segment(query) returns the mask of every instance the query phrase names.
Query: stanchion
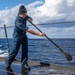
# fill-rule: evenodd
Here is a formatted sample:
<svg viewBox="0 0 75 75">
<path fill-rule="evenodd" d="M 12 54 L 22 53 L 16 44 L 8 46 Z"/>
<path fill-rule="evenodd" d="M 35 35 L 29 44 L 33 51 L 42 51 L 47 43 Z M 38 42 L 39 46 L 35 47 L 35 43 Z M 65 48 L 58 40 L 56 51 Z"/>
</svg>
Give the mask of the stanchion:
<svg viewBox="0 0 75 75">
<path fill-rule="evenodd" d="M 4 25 L 4 28 L 6 40 L 7 50 L 8 50 L 8 54 L 10 54 L 10 50 L 8 40 L 7 32 L 6 27 L 6 25 Z"/>
</svg>

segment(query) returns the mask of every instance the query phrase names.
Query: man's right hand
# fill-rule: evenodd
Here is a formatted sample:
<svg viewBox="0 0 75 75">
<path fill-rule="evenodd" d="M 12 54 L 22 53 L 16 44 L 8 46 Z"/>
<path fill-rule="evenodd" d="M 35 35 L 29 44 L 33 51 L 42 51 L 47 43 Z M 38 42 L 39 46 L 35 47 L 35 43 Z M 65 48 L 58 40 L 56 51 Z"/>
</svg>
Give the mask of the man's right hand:
<svg viewBox="0 0 75 75">
<path fill-rule="evenodd" d="M 45 33 L 39 33 L 38 36 L 45 36 Z"/>
</svg>

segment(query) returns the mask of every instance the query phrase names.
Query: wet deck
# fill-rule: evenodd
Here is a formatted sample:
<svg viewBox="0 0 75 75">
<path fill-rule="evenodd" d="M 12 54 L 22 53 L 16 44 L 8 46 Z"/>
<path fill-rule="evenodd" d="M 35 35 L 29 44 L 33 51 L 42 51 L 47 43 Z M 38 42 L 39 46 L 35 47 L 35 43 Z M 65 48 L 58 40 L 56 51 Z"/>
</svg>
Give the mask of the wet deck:
<svg viewBox="0 0 75 75">
<path fill-rule="evenodd" d="M 9 70 L 6 70 L 5 66 L 5 62 L 3 62 L 7 59 L 5 58 L 0 58 L 0 75 L 75 75 L 75 68 L 62 66 L 49 64 L 49 63 L 38 62 L 34 62 L 30 61 L 28 62 L 31 68 L 31 71 L 27 72 L 22 71 L 21 68 L 20 60 L 14 61 L 11 67 L 13 67 Z"/>
</svg>

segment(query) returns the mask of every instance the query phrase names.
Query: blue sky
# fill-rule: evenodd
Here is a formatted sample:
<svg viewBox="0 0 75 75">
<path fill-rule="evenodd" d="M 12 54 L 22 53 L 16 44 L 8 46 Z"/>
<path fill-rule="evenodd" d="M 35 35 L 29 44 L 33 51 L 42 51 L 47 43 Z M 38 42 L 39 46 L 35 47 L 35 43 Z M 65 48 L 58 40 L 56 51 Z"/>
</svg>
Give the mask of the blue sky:
<svg viewBox="0 0 75 75">
<path fill-rule="evenodd" d="M 7 27 L 8 26 L 13 26 L 13 28 L 11 27 L 12 28 L 7 28 L 8 33 L 8 37 L 11 38 L 12 38 L 13 30 L 14 26 L 14 22 L 16 17 L 18 13 L 19 6 L 22 4 L 24 4 L 28 11 L 28 15 L 33 18 L 33 22 L 34 24 L 43 23 L 49 23 L 60 22 L 75 21 L 75 0 L 30 0 L 26 1 L 22 0 L 0 0 L 0 38 L 4 38 L 5 37 L 3 28 L 2 28 L 5 23 Z M 70 23 L 66 24 L 61 24 L 51 25 L 53 24 L 49 25 L 45 25 L 45 26 L 38 25 L 39 28 L 51 38 L 75 38 L 75 23 Z M 30 37 L 28 38 L 40 38 L 35 36 L 34 36 L 28 33 L 26 34 Z M 33 30 L 37 31 L 33 26 L 31 27 L 32 26 L 28 27 Z"/>
<path fill-rule="evenodd" d="M 0 0 L 0 10 L 6 9 L 5 8 L 5 7 L 12 8 L 17 5 L 20 4 L 25 4 L 25 5 L 35 2 L 36 0 L 4 0 Z M 45 1 L 43 0 L 38 0 L 36 1 Z"/>
</svg>

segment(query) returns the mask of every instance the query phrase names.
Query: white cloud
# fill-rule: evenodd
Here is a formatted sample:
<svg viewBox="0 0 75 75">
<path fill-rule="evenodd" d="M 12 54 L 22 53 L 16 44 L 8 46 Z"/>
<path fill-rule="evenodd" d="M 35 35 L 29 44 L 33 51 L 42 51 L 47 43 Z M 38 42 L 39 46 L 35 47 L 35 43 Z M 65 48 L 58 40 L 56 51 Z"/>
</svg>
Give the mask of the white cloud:
<svg viewBox="0 0 75 75">
<path fill-rule="evenodd" d="M 63 28 L 52 27 L 44 28 L 40 28 L 43 32 L 47 34 L 50 38 L 57 38 L 55 37 L 60 38 L 75 38 L 75 26 L 71 27 Z"/>
<path fill-rule="evenodd" d="M 67 33 L 75 33 L 75 26 L 73 27 L 66 28 L 63 30 Z"/>
<path fill-rule="evenodd" d="M 18 13 L 18 9 L 20 5 L 16 6 L 10 9 L 0 10 L 0 27 L 2 27 L 5 23 L 7 26 L 11 26 L 14 25 L 14 21 Z"/>
<path fill-rule="evenodd" d="M 67 0 L 68 6 L 72 6 L 74 1 L 75 1 L 75 0 Z"/>
<path fill-rule="evenodd" d="M 59 20 L 58 21 L 64 20 L 62 21 L 75 20 L 74 15 L 75 17 L 75 0 L 45 0 L 45 2 L 41 1 L 37 1 L 28 5 L 26 5 L 26 7 L 28 11 L 28 15 L 29 15 L 34 19 L 34 23 L 38 23 L 51 22 Z M 5 10 L 0 10 L 0 25 L 1 27 L 4 23 L 9 26 L 9 25 L 13 25 L 14 23 L 14 22 L 16 15 L 17 17 L 18 9 L 21 4 L 20 4 L 10 9 L 7 8 L 7 6 Z"/>
<path fill-rule="evenodd" d="M 1 38 L 5 37 L 4 30 L 2 29 L 0 29 L 0 38 Z"/>
<path fill-rule="evenodd" d="M 35 2 L 27 5 L 27 6 L 30 10 L 30 7 L 34 8 L 33 7 L 39 4 L 43 4 L 43 1 L 35 1 Z"/>
<path fill-rule="evenodd" d="M 61 21 L 69 21 L 73 20 L 71 21 L 75 20 L 75 0 L 45 0 L 45 2 L 41 1 L 36 1 L 33 3 L 26 5 L 26 7 L 28 11 L 28 15 L 32 17 L 33 19 L 33 23 L 43 23 L 52 22 L 56 21 L 54 22 Z M 16 17 L 18 13 L 18 9 L 21 4 L 20 4 L 16 6 L 10 9 L 9 10 L 6 6 L 5 9 L 6 10 L 0 10 L 0 27 L 1 27 L 5 24 L 8 26 L 14 26 L 14 22 Z M 67 34 L 68 36 L 71 31 L 73 35 L 75 33 L 74 29 L 75 31 L 75 27 L 66 28 L 60 28 L 56 27 L 58 28 L 46 28 L 47 31 L 45 32 L 48 33 L 49 36 L 49 32 L 50 33 L 52 37 L 63 34 L 65 38 L 66 36 L 67 38 Z M 42 30 L 46 31 L 45 30 L 44 27 Z M 66 35 L 64 35 L 65 32 Z M 63 26 L 65 27 L 65 25 Z"/>
<path fill-rule="evenodd" d="M 73 0 L 72 1 L 68 0 L 45 0 L 45 4 L 44 2 L 43 5 L 42 2 L 40 1 L 41 2 L 36 2 L 32 4 L 27 5 L 28 11 L 30 16 L 31 15 L 33 18 L 35 23 L 41 23 L 48 22 L 59 21 L 63 20 L 64 21 L 75 20 L 74 16 L 75 16 L 74 12 L 75 14 L 75 8 L 74 10 L 75 4 L 74 5 L 75 1 Z M 41 6 L 38 5 L 41 4 L 42 4 Z"/>
</svg>

